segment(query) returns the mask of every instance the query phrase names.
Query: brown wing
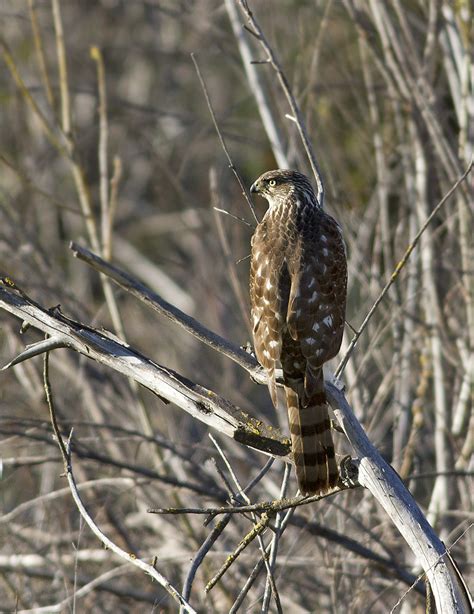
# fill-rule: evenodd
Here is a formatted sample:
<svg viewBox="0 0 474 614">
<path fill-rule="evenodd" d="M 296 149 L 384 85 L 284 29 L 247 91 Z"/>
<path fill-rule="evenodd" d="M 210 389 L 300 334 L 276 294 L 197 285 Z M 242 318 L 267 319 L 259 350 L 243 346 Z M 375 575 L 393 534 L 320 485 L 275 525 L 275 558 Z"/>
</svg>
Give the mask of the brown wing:
<svg viewBox="0 0 474 614">
<path fill-rule="evenodd" d="M 282 345 L 282 330 L 285 325 L 290 283 L 290 279 L 282 250 L 279 247 L 277 238 L 272 235 L 271 229 L 264 218 L 257 228 L 252 240 L 252 247 L 250 281 L 251 310 L 255 353 L 261 365 L 267 370 L 269 377 L 269 388 L 273 403 L 276 407 L 276 389 L 274 373 L 279 364 Z"/>
<path fill-rule="evenodd" d="M 298 349 L 306 364 L 305 387 L 310 394 L 311 374 L 336 355 L 340 347 L 344 326 L 347 274 L 345 249 L 339 226 L 330 216 L 321 213 L 312 224 L 308 222 L 301 238 L 302 246 L 298 258 L 290 269 L 291 287 L 287 316 L 288 336 L 285 345 L 285 352 L 294 355 Z"/>
</svg>

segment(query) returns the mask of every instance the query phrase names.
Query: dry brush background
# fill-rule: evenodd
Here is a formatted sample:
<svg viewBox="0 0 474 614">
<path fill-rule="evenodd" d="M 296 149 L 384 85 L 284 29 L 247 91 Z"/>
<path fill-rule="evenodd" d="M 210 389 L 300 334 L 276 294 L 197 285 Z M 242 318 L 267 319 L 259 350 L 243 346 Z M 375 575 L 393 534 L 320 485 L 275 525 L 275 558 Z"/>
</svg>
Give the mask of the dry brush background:
<svg viewBox="0 0 474 614">
<path fill-rule="evenodd" d="M 2 0 L 0 7 L 3 62 L 0 74 L 0 270 L 46 308 L 60 304 L 64 313 L 85 323 L 117 332 L 145 355 L 225 397 L 253 415 L 286 429 L 286 416 L 276 417 L 266 390 L 234 364 L 106 282 L 71 255 L 69 240 L 86 244 L 134 274 L 164 298 L 236 344 L 245 345 L 250 339 L 247 282 L 252 216 L 218 140 L 190 53 L 195 53 L 232 160 L 247 187 L 262 172 L 277 165 L 230 22 L 231 0 L 123 1 Z M 301 109 L 324 177 L 327 209 L 343 224 L 349 255 L 348 323 L 357 329 L 424 220 L 471 162 L 474 139 L 474 77 L 472 15 L 469 2 L 434 0 L 285 0 L 260 0 L 251 6 L 282 66 Z M 350 402 L 373 442 L 401 475 L 469 580 L 473 578 L 473 432 L 474 338 L 473 195 L 472 173 L 434 218 L 409 261 L 363 333 L 343 373 Z M 200 516 L 149 515 L 148 507 L 220 506 L 236 484 L 204 425 L 123 378 L 66 349 L 51 353 L 50 377 L 62 432 L 73 431 L 75 473 L 86 505 L 102 530 L 125 550 L 150 561 L 181 591 L 194 555 L 211 531 Z M 175 604 L 148 576 L 114 558 L 84 526 L 67 489 L 44 398 L 40 357 L 0 374 L 0 611 L 174 612 Z M 387 612 L 424 610 L 422 590 L 408 590 L 419 570 L 399 535 L 368 492 L 358 488 L 295 511 L 279 543 L 273 575 L 283 611 Z M 197 571 L 189 602 L 199 611 L 228 612 L 261 557 L 258 540 L 253 541 L 207 597 L 204 586 L 252 526 L 252 517 L 234 516 Z M 273 67 L 264 62 L 254 65 L 286 157 L 299 170 L 312 172 Z M 242 486 L 249 484 L 268 459 L 214 433 Z M 18 319 L 0 314 L 0 359 L 2 366 L 40 335 L 31 329 L 21 334 Z M 239 611 L 278 611 L 273 597 L 268 603 L 267 574 L 263 568 L 244 598 Z M 248 497 L 254 502 L 279 497 L 285 467 L 276 461 Z M 255 61 L 267 59 L 255 36 L 242 29 Z M 342 458 L 351 447 L 337 434 L 337 448 Z M 292 474 L 285 494 L 295 495 L 296 483 Z M 266 208 L 263 201 L 255 203 L 259 219 Z M 342 353 L 354 334 L 348 326 Z M 266 531 L 262 543 L 269 544 L 273 533 Z"/>
</svg>

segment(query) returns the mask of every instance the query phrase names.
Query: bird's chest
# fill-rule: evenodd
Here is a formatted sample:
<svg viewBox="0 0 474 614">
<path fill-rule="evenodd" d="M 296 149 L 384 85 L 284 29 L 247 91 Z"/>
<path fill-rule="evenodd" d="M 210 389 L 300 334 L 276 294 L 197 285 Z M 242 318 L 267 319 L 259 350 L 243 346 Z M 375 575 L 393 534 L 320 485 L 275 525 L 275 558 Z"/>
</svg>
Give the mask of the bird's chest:
<svg viewBox="0 0 474 614">
<path fill-rule="evenodd" d="M 284 267 L 288 268 L 290 275 L 296 273 L 309 253 L 315 253 L 320 249 L 319 240 L 320 231 L 316 220 L 308 215 L 303 211 L 291 211 L 283 211 L 269 212 L 257 229 L 252 244 L 253 253 L 264 253 L 266 261 L 270 267 L 279 268 Z"/>
</svg>

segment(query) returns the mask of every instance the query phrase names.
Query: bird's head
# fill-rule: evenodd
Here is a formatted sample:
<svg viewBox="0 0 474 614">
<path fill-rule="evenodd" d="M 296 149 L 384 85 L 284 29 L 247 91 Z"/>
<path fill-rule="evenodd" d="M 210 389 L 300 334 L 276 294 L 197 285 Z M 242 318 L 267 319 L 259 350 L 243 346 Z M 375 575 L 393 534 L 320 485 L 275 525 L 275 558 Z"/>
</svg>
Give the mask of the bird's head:
<svg viewBox="0 0 474 614">
<path fill-rule="evenodd" d="M 252 185 L 250 189 L 250 193 L 255 193 L 267 199 L 269 203 L 270 207 L 284 204 L 290 197 L 295 199 L 296 202 L 317 204 L 317 200 L 310 182 L 306 176 L 296 171 L 290 170 L 278 169 L 269 171 L 261 175 Z"/>
</svg>

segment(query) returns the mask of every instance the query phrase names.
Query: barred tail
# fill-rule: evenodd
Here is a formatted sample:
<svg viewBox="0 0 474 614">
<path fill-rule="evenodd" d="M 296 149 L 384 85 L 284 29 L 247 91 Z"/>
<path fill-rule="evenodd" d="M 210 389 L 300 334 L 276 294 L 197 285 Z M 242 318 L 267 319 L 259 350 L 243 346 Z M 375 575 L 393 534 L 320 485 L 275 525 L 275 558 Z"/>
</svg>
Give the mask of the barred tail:
<svg viewBox="0 0 474 614">
<path fill-rule="evenodd" d="M 311 398 L 306 400 L 303 405 L 304 394 L 299 395 L 291 388 L 285 387 L 293 454 L 299 488 L 302 494 L 323 494 L 335 486 L 339 476 L 332 437 L 322 372 L 317 374 L 317 382 L 312 390 Z"/>
</svg>

